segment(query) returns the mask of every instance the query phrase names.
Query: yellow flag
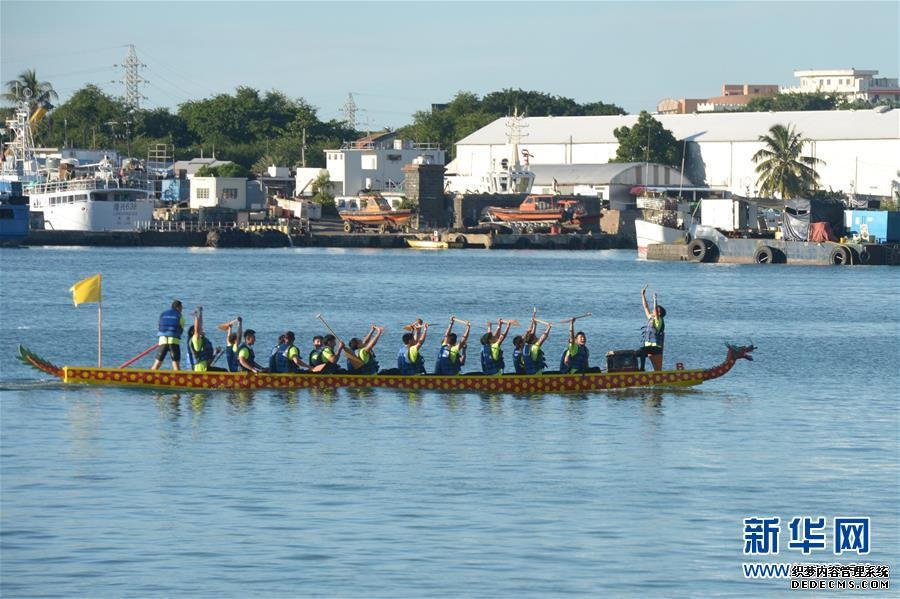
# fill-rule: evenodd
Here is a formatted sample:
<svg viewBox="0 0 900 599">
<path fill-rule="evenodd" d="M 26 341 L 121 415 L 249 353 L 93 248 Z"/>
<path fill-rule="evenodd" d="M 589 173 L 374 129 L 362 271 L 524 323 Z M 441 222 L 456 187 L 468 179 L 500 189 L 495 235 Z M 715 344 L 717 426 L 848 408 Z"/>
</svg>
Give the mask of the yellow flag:
<svg viewBox="0 0 900 599">
<path fill-rule="evenodd" d="M 81 303 L 100 302 L 101 298 L 101 275 L 97 274 L 78 282 L 69 289 L 73 295 L 73 300 L 76 307 Z"/>
</svg>

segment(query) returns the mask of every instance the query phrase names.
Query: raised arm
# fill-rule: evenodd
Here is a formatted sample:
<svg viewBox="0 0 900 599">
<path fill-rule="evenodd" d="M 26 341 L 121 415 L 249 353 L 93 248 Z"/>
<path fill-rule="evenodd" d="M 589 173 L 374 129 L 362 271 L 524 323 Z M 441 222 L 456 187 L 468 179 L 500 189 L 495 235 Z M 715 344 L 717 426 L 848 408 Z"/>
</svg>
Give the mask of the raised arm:
<svg viewBox="0 0 900 599">
<path fill-rule="evenodd" d="M 652 318 L 653 314 L 650 310 L 646 297 L 646 293 L 647 285 L 642 288 L 641 293 L 642 305 L 646 315 L 648 319 Z M 654 295 L 654 312 L 655 310 L 655 293 Z"/>
<path fill-rule="evenodd" d="M 202 322 L 203 324 L 203 310 L 202 306 L 198 306 L 194 314 L 194 328 L 195 334 L 199 337 L 203 335 Z"/>
<path fill-rule="evenodd" d="M 571 345 L 575 343 L 575 331 L 574 324 L 575 320 L 574 318 L 569 320 L 570 325 L 569 323 L 569 342 L 568 340 L 569 345 Z"/>
<path fill-rule="evenodd" d="M 451 316 L 448 326 L 443 336 L 442 345 L 446 345 L 449 344 L 448 338 L 452 330 L 453 326 L 455 322 L 455 317 Z"/>
<path fill-rule="evenodd" d="M 553 324 L 547 323 L 546 327 L 547 327 L 541 336 L 535 343 L 540 347 L 545 342 L 549 335 L 552 325 Z"/>
<path fill-rule="evenodd" d="M 421 348 L 427 336 L 428 327 L 428 323 L 424 323 L 421 328 L 421 335 L 416 341 L 415 345 L 417 348 Z"/>
<path fill-rule="evenodd" d="M 506 326 L 505 330 L 501 333 L 499 333 L 501 326 L 503 322 L 501 318 L 498 327 L 498 332 L 499 336 L 496 343 L 502 344 L 509 332 L 512 322 L 506 322 Z"/>
<path fill-rule="evenodd" d="M 470 332 L 471 326 L 468 322 L 465 327 L 464 335 L 463 336 L 459 344 L 461 348 L 462 348 L 466 347 Z"/>
<path fill-rule="evenodd" d="M 378 326 L 373 325 L 373 331 L 375 331 L 375 335 L 373 337 L 371 332 L 367 337 L 368 341 L 364 343 L 364 350 L 371 352 L 374 347 L 380 338 L 384 330 L 384 327 Z"/>
</svg>

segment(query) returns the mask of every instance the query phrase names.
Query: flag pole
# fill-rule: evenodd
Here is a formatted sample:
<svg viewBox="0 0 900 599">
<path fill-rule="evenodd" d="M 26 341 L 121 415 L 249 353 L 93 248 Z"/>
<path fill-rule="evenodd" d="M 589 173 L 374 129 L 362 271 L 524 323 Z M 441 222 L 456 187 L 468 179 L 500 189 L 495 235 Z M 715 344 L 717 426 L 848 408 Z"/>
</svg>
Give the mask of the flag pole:
<svg viewBox="0 0 900 599">
<path fill-rule="evenodd" d="M 102 301 L 98 300 L 98 368 L 102 368 Z"/>
</svg>

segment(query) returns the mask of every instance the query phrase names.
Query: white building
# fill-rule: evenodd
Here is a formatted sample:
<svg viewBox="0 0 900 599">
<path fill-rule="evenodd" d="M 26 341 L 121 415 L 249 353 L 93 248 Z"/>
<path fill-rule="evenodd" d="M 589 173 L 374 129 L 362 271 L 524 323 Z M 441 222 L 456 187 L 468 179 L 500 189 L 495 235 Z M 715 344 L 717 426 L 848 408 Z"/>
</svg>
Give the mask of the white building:
<svg viewBox="0 0 900 599">
<path fill-rule="evenodd" d="M 445 164 L 445 152 L 435 144 L 427 143 L 415 143 L 405 140 L 393 139 L 387 142 L 363 140 L 345 143 L 340 149 L 326 150 L 326 166 L 336 195 L 355 195 L 361 190 L 365 189 L 388 192 L 401 190 L 405 176 L 401 169 L 420 157 L 424 163 L 441 165 Z"/>
<path fill-rule="evenodd" d="M 888 198 L 900 178 L 900 111 L 883 107 L 870 110 L 844 111 L 677 114 L 654 116 L 679 140 L 684 140 L 687 153 L 684 175 L 696 184 L 723 188 L 740 195 L 754 195 L 757 188 L 757 175 L 752 157 L 763 145 L 758 138 L 776 124 L 791 125 L 808 141 L 803 153 L 825 161 L 817 166 L 821 188 Z M 520 151 L 529 153 L 530 165 L 601 164 L 614 159 L 618 144 L 613 132 L 618 127 L 635 125 L 639 115 L 575 117 L 530 117 L 526 119 L 528 134 L 519 144 Z M 511 159 L 505 118 L 500 118 L 456 143 L 457 157 L 447 166 L 448 188 L 455 192 L 465 192 L 467 184 L 481 179 L 498 162 Z M 637 183 L 646 184 L 646 176 L 636 172 Z M 579 184 L 603 183 L 581 180 Z"/>
<path fill-rule="evenodd" d="M 848 69 L 814 70 L 802 70 L 794 71 L 794 76 L 799 79 L 799 86 L 781 89 L 782 93 L 828 93 L 842 95 L 849 101 L 858 100 L 864 100 L 876 104 L 884 100 L 888 100 L 895 103 L 900 102 L 900 89 L 897 78 L 876 77 L 878 70 Z"/>
<path fill-rule="evenodd" d="M 218 177 L 201 177 L 193 176 L 191 180 L 189 208 L 194 209 L 216 207 L 228 208 L 236 210 L 247 210 L 247 179 L 242 177 L 238 178 Z"/>
</svg>

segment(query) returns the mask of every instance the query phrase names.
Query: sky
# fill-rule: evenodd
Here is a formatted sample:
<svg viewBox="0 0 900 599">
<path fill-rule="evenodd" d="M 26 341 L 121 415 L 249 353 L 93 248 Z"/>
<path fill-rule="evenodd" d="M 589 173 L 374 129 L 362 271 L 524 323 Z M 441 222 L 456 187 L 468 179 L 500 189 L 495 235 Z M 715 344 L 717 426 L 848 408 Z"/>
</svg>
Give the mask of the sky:
<svg viewBox="0 0 900 599">
<path fill-rule="evenodd" d="M 600 101 L 619 105 L 630 113 L 654 109 L 661 98 L 701 98 L 719 95 L 724 83 L 796 85 L 793 70 L 836 68 L 877 69 L 884 78 L 900 76 L 900 2 L 774 2 L 643 2 L 471 2 L 467 1 L 367 2 L 78 1 L 0 0 L 0 80 L 7 82 L 26 69 L 36 69 L 39 79 L 51 82 L 63 101 L 89 82 L 114 95 L 124 95 L 122 63 L 132 43 L 142 64 L 142 108 L 170 107 L 248 86 L 264 91 L 277 90 L 315 105 L 320 119 L 343 118 L 342 108 L 352 93 L 359 128 L 375 130 L 412 123 L 414 113 L 451 100 L 460 90 L 482 95 L 507 88 L 521 88 L 571 98 L 580 103 Z"/>
</svg>

